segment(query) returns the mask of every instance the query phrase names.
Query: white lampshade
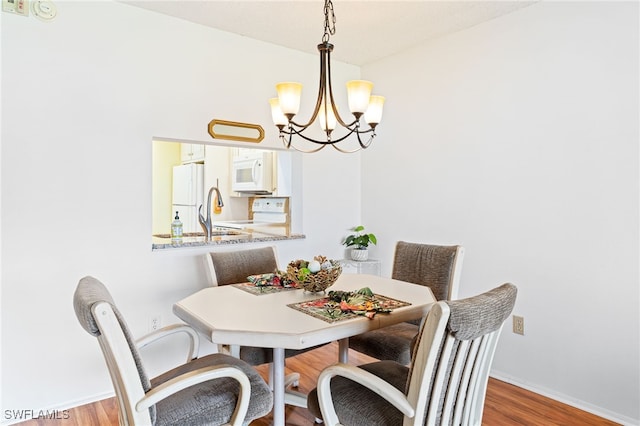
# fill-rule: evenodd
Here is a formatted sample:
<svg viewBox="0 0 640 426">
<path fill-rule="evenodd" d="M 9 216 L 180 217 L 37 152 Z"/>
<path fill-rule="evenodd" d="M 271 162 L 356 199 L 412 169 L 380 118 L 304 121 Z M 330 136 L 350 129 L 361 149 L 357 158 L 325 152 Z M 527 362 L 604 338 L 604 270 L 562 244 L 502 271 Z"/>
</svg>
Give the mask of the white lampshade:
<svg viewBox="0 0 640 426">
<path fill-rule="evenodd" d="M 288 119 L 283 113 L 280 107 L 278 98 L 270 98 L 269 101 L 271 108 L 272 119 L 275 125 L 278 126 L 282 125 L 283 126 L 288 123 Z"/>
<path fill-rule="evenodd" d="M 350 111 L 354 114 L 363 114 L 367 109 L 373 86 L 373 83 L 369 81 L 359 80 L 354 80 L 346 82 L 347 88 L 348 102 Z"/>
<path fill-rule="evenodd" d="M 385 98 L 382 96 L 371 95 L 370 98 L 369 105 L 365 113 L 365 120 L 368 124 L 372 124 L 377 125 L 381 120 Z"/>
<path fill-rule="evenodd" d="M 278 93 L 279 105 L 282 113 L 286 115 L 290 114 L 292 116 L 298 113 L 300 105 L 301 94 L 302 88 L 302 84 L 293 82 L 285 82 L 276 84 L 276 88 Z"/>
<path fill-rule="evenodd" d="M 322 101 L 318 115 L 320 125 L 323 131 L 327 132 L 327 130 L 331 131 L 336 128 L 337 121 L 333 110 L 329 105 L 325 114 L 325 105 L 324 101 Z"/>
</svg>

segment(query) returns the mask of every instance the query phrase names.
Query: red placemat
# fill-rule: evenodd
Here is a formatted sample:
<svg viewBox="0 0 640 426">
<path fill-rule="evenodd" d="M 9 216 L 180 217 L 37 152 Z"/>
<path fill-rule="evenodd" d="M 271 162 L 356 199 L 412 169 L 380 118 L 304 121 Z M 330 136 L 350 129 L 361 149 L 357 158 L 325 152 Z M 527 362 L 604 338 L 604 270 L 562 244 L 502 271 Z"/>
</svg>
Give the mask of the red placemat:
<svg viewBox="0 0 640 426">
<path fill-rule="evenodd" d="M 331 301 L 329 297 L 325 297 L 315 300 L 290 304 L 288 306 L 304 313 L 323 320 L 330 323 L 354 318 L 365 315 L 365 311 L 345 311 L 341 310 L 339 304 L 335 302 L 327 304 Z M 394 309 L 411 305 L 411 303 L 406 302 L 381 295 L 375 294 L 374 299 L 379 307 L 388 312 L 376 312 L 375 314 L 381 314 L 388 313 Z"/>
</svg>

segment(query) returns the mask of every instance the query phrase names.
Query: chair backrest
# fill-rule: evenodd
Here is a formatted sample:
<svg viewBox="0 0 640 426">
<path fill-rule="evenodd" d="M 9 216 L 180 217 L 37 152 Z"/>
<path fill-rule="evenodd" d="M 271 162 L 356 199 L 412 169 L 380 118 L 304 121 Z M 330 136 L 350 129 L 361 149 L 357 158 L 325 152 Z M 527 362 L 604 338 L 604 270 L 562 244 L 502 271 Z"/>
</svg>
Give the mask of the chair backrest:
<svg viewBox="0 0 640 426">
<path fill-rule="evenodd" d="M 260 248 L 230 251 L 211 252 L 206 254 L 207 263 L 210 277 L 210 282 L 212 286 L 224 285 L 247 282 L 247 276 L 275 272 L 278 266 L 275 246 L 269 246 Z"/>
<path fill-rule="evenodd" d="M 436 300 L 453 300 L 457 297 L 464 251 L 463 247 L 458 245 L 446 246 L 424 244 L 399 241 L 396 245 L 392 274 L 392 278 L 404 281 L 427 286 L 432 290 Z"/>
<path fill-rule="evenodd" d="M 489 372 L 502 326 L 513 310 L 518 290 L 514 285 L 507 283 L 483 294 L 462 300 L 437 302 L 428 314 L 421 328 L 411 364 L 406 391 L 408 400 L 416 409 L 416 416 L 412 420 L 406 419 L 404 424 L 429 425 L 451 424 L 460 425 L 481 425 L 484 402 Z"/>
<path fill-rule="evenodd" d="M 150 381 L 145 371 L 134 340 L 122 316 L 116 306 L 109 292 L 101 282 L 94 277 L 88 276 L 81 279 L 74 293 L 73 304 L 76 315 L 82 327 L 90 334 L 97 337 L 105 359 L 115 391 L 119 406 L 120 425 L 154 424 L 156 415 L 155 406 L 140 413 L 135 408 L 135 401 L 139 401 L 151 387 Z"/>
</svg>

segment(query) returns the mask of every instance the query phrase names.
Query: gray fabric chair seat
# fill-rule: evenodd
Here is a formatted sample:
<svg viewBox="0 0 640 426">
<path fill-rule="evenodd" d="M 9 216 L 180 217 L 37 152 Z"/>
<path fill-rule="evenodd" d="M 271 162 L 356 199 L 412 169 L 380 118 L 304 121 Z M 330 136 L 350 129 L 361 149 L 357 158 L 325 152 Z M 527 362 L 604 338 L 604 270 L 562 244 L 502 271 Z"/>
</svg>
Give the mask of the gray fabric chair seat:
<svg viewBox="0 0 640 426">
<path fill-rule="evenodd" d="M 349 426 L 363 425 L 370 426 L 383 426 L 396 425 L 401 426 L 403 422 L 403 414 L 386 400 L 374 392 L 351 380 L 343 377 L 335 377 L 331 383 L 331 391 L 335 408 L 343 424 Z M 410 368 L 392 361 L 380 361 L 372 363 L 361 365 L 359 367 L 383 379 L 404 393 Z M 317 390 L 313 389 L 309 394 L 307 401 L 309 411 L 318 418 L 322 418 L 318 401 Z"/>
<path fill-rule="evenodd" d="M 228 422 L 233 412 L 239 390 L 238 382 L 230 378 L 220 378 L 187 388 L 159 402 L 156 406 L 156 419 L 155 426 L 180 425 L 195 425 L 222 424 Z M 240 368 L 249 378 L 252 389 L 247 418 L 256 418 L 260 417 L 270 410 L 272 405 L 272 396 L 268 387 L 257 371 L 245 363 L 231 356 L 220 354 L 215 354 L 200 358 L 166 372 L 150 381 L 152 388 L 184 373 L 213 365 L 231 365 Z"/>
<path fill-rule="evenodd" d="M 349 348 L 381 360 L 393 360 L 405 365 L 409 364 L 411 357 L 412 346 L 406 343 L 411 342 L 417 335 L 419 330 L 419 326 L 408 322 L 401 323 L 374 330 L 358 335 L 349 338 Z"/>
</svg>

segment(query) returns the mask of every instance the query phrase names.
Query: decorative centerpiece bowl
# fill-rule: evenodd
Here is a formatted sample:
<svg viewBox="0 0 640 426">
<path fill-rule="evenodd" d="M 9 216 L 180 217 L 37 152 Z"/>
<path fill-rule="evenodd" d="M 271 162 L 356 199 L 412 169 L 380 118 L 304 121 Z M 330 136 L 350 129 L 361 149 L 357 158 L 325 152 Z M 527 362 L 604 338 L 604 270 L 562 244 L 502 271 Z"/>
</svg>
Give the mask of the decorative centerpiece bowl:
<svg viewBox="0 0 640 426">
<path fill-rule="evenodd" d="M 328 259 L 324 256 L 315 256 L 312 261 L 296 260 L 289 263 L 287 267 L 287 275 L 289 279 L 295 282 L 297 286 L 309 292 L 322 292 L 333 285 L 342 272 L 342 265 L 337 261 Z"/>
</svg>

